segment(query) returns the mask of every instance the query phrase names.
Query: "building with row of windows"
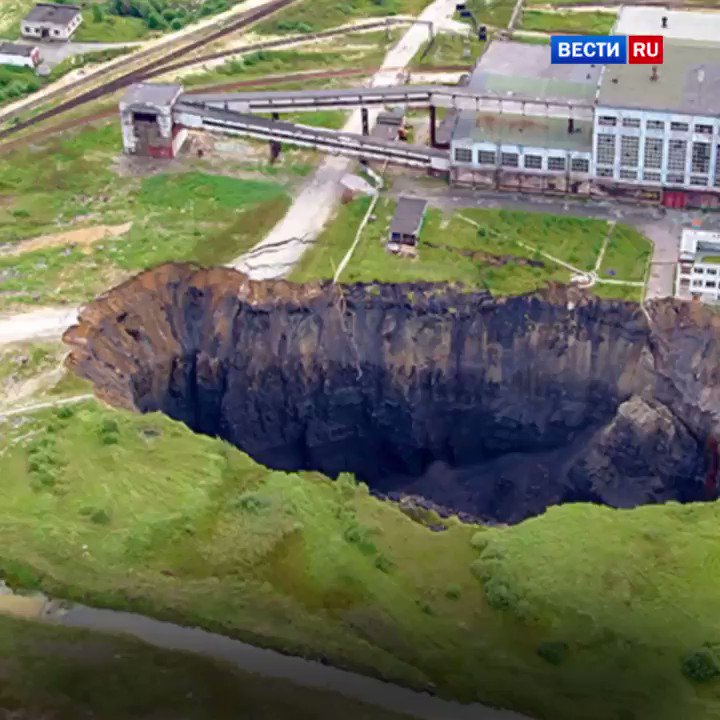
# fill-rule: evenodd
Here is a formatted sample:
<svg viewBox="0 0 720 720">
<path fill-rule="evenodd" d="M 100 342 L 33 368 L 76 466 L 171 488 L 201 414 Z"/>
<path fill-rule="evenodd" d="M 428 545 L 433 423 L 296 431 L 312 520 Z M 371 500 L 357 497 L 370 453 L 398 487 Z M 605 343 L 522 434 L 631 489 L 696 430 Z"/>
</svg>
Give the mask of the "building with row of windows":
<svg viewBox="0 0 720 720">
<path fill-rule="evenodd" d="M 452 178 L 456 183 L 519 189 L 628 196 L 662 201 L 669 206 L 720 206 L 720 14 L 673 11 L 652 7 L 634 7 L 621 10 L 614 32 L 618 34 L 664 34 L 664 62 L 661 66 L 635 65 L 551 65 L 549 47 L 512 42 L 493 42 L 470 75 L 469 88 L 503 99 L 522 99 L 554 107 L 546 117 L 505 112 L 489 113 L 458 112 L 451 138 Z M 566 106 L 564 116 L 558 116 L 557 107 Z"/>
<path fill-rule="evenodd" d="M 687 228 L 683 231 L 681 240 L 680 253 L 675 283 L 675 295 L 684 299 L 696 298 L 708 303 L 717 304 L 720 300 L 720 233 Z"/>
</svg>

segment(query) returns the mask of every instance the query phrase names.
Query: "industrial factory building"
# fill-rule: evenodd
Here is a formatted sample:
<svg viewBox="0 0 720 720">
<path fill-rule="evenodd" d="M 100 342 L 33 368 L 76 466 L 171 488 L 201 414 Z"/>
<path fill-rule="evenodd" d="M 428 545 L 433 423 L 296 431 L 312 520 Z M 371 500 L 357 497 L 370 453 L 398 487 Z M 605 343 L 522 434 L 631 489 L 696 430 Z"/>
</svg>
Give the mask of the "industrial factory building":
<svg viewBox="0 0 720 720">
<path fill-rule="evenodd" d="M 686 228 L 682 234 L 679 258 L 675 284 L 675 296 L 685 299 L 697 298 L 707 303 L 717 304 L 720 299 L 720 233 L 705 231 L 694 228 Z"/>
<path fill-rule="evenodd" d="M 190 128 L 267 139 L 277 151 L 284 142 L 362 158 L 403 164 L 448 176 L 453 184 L 533 192 L 585 195 L 660 202 L 671 207 L 720 207 L 720 14 L 674 11 L 651 7 L 622 8 L 614 31 L 620 34 L 664 34 L 664 65 L 551 65 L 549 46 L 498 40 L 491 43 L 469 76 L 459 86 L 430 85 L 237 93 L 184 93 L 181 85 L 136 85 L 120 103 L 126 152 L 173 158 Z M 360 108 L 362 121 L 353 132 L 324 130 L 281 121 L 283 113 Z M 429 108 L 431 147 L 402 143 L 402 113 L 381 112 L 380 121 L 371 132 L 368 113 L 394 108 Z"/>
<path fill-rule="evenodd" d="M 580 65 L 551 65 L 548 46 L 498 41 L 491 44 L 472 73 L 467 87 L 471 92 L 498 99 L 496 112 L 478 112 L 464 110 L 457 113 L 451 141 L 451 180 L 458 184 L 469 184 L 480 187 L 490 186 L 531 191 L 588 192 L 592 163 L 592 106 L 600 75 L 600 68 Z M 507 111 L 507 100 L 534 102 L 536 107 L 552 103 L 553 110 L 546 114 L 524 114 L 517 102 Z"/>
<path fill-rule="evenodd" d="M 660 201 L 671 207 L 720 207 L 720 160 L 718 156 L 720 125 L 720 15 L 710 13 L 673 11 L 652 7 L 634 7 L 621 10 L 614 32 L 618 34 L 661 34 L 665 36 L 664 64 L 656 67 L 644 65 L 551 65 L 549 48 L 512 42 L 493 42 L 474 69 L 468 87 L 498 99 L 498 110 L 494 113 L 459 112 L 451 139 L 451 177 L 457 183 L 513 189 L 595 194 Z M 543 119 L 503 109 L 508 100 L 546 102 L 555 109 Z M 567 106 L 564 119 L 556 112 L 559 104 Z"/>
</svg>

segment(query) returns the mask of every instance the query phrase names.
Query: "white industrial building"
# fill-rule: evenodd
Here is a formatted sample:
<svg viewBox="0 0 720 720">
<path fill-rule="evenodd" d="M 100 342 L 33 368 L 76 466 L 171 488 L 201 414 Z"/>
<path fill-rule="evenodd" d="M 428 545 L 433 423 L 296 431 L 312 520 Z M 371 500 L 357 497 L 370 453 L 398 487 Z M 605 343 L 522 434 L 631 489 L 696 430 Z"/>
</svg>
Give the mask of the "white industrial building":
<svg viewBox="0 0 720 720">
<path fill-rule="evenodd" d="M 464 111 L 457 113 L 451 139 L 452 180 L 459 183 L 521 189 L 595 194 L 661 201 L 671 207 L 719 207 L 720 199 L 720 13 L 672 11 L 653 7 L 622 8 L 613 33 L 665 35 L 664 63 L 656 67 L 645 65 L 551 65 L 549 47 L 512 42 L 492 42 L 470 76 L 469 88 L 498 98 L 497 113 Z M 544 118 L 517 113 L 517 101 L 545 102 L 554 109 Z M 516 107 L 506 108 L 511 100 Z"/>
<path fill-rule="evenodd" d="M 568 192 L 587 192 L 592 165 L 592 105 L 600 74 L 600 68 L 580 65 L 551 65 L 548 46 L 499 41 L 491 43 L 471 75 L 467 88 L 473 92 L 498 97 L 498 111 L 491 112 L 458 111 L 450 142 L 453 183 L 478 186 L 491 185 L 503 188 Z M 522 99 L 541 104 L 552 104 L 554 109 L 545 118 L 540 114 L 523 114 L 516 111 L 521 106 L 516 103 L 511 112 L 504 112 L 507 102 Z"/>
<path fill-rule="evenodd" d="M 68 41 L 83 20 L 80 6 L 51 3 L 37 3 L 21 22 L 21 33 L 23 37 L 39 40 Z"/>
<path fill-rule="evenodd" d="M 717 303 L 720 297 L 720 233 L 693 229 L 684 229 L 682 234 L 679 260 L 676 276 L 675 295 L 685 299 L 696 298 L 708 303 Z"/>
<path fill-rule="evenodd" d="M 37 67 L 41 60 L 39 49 L 36 46 L 9 42 L 0 42 L 0 65 L 10 65 L 20 67 L 27 67 L 33 69 Z"/>
</svg>

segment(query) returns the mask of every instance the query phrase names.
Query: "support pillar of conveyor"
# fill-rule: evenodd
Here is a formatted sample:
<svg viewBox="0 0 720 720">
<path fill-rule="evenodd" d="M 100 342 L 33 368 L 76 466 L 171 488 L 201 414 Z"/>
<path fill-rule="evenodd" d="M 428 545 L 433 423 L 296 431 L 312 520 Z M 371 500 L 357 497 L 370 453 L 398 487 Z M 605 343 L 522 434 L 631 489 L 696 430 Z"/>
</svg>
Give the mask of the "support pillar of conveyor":
<svg viewBox="0 0 720 720">
<path fill-rule="evenodd" d="M 369 113 L 367 108 L 363 107 L 361 108 L 362 128 L 362 136 L 369 136 Z"/>
<path fill-rule="evenodd" d="M 430 127 L 430 144 L 433 148 L 437 147 L 437 139 L 436 116 L 436 108 L 434 105 L 430 105 L 429 109 L 430 113 L 429 117 Z"/>
<path fill-rule="evenodd" d="M 269 140 L 270 152 L 270 164 L 274 163 L 280 155 L 282 150 L 282 145 L 279 141 L 273 140 Z M 275 112 L 271 113 L 272 120 L 279 120 L 279 113 Z"/>
</svg>

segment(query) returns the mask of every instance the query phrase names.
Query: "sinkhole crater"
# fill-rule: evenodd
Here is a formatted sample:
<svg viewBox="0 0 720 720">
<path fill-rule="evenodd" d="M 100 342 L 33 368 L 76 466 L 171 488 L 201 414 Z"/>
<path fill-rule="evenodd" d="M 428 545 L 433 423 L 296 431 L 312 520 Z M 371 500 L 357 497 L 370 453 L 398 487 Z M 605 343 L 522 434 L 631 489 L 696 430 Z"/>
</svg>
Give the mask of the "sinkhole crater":
<svg viewBox="0 0 720 720">
<path fill-rule="evenodd" d="M 64 338 L 71 347 L 67 365 L 94 384 L 97 394 L 114 405 L 143 412 L 159 410 L 197 431 L 226 439 L 264 465 L 283 470 L 316 470 L 332 476 L 350 471 L 379 493 L 411 495 L 483 521 L 516 522 L 563 502 L 586 501 L 621 507 L 675 500 L 683 502 L 715 497 L 720 367 L 720 315 L 707 308 L 668 299 L 649 303 L 645 310 L 635 303 L 599 299 L 563 285 L 525 296 L 496 299 L 443 284 L 294 284 L 284 281 L 253 281 L 233 270 L 170 263 L 142 273 L 90 303 Z"/>
</svg>

